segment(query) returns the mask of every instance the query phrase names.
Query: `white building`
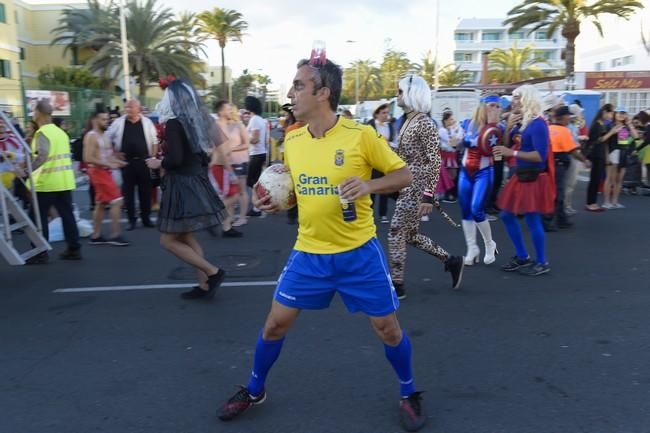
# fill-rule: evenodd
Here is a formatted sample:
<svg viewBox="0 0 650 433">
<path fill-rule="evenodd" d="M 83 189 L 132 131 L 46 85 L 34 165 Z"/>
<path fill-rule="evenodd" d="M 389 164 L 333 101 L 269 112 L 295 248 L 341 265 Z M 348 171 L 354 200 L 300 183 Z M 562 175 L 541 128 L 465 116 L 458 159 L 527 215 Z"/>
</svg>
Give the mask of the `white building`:
<svg viewBox="0 0 650 433">
<path fill-rule="evenodd" d="M 208 88 L 214 86 L 220 86 L 222 81 L 222 66 L 208 66 L 207 71 L 202 74 L 205 79 Z M 225 81 L 228 86 L 232 83 L 232 72 L 230 67 L 226 65 L 225 70 Z"/>
<path fill-rule="evenodd" d="M 631 114 L 650 108 L 650 54 L 643 45 L 641 35 L 641 27 L 645 30 L 646 38 L 650 37 L 650 10 L 645 10 L 636 14 L 628 21 L 617 17 L 603 16 L 601 20 L 604 36 L 600 36 L 593 26 L 585 25 L 577 41 L 576 72 L 576 88 L 582 88 L 601 92 L 601 102 L 625 107 Z"/>
<path fill-rule="evenodd" d="M 460 19 L 454 33 L 455 46 L 454 55 L 454 64 L 460 65 L 460 69 L 471 73 L 471 82 L 476 83 L 481 81 L 482 61 L 482 53 L 490 51 L 497 48 L 502 49 L 508 49 L 512 47 L 523 48 L 529 45 L 533 45 L 539 57 L 546 59 L 548 63 L 542 63 L 536 66 L 548 73 L 558 71 L 564 68 L 564 63 L 562 59 L 562 52 L 566 43 L 565 39 L 560 36 L 559 31 L 552 35 L 548 35 L 546 31 L 540 30 L 530 33 L 525 29 L 509 34 L 508 27 L 502 24 L 503 19 L 473 19 Z"/>
</svg>

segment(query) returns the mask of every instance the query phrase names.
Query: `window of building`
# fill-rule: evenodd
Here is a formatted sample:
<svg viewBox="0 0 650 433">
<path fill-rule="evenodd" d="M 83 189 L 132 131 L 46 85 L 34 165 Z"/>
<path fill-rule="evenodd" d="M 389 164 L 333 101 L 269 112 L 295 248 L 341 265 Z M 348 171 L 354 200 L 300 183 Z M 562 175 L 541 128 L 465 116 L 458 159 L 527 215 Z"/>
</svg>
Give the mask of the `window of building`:
<svg viewBox="0 0 650 433">
<path fill-rule="evenodd" d="M 594 64 L 594 70 L 597 71 L 603 71 L 605 68 L 605 62 L 603 61 L 601 61 Z"/>
<path fill-rule="evenodd" d="M 8 60 L 0 59 L 0 77 L 7 78 L 11 78 L 11 62 Z"/>
<path fill-rule="evenodd" d="M 492 31 L 488 32 L 483 32 L 482 35 L 482 40 L 485 41 L 498 41 L 502 40 L 502 32 L 494 31 L 495 32 Z"/>
<path fill-rule="evenodd" d="M 521 40 L 526 39 L 526 32 L 522 31 L 517 31 L 509 34 L 509 38 L 512 40 Z"/>
<path fill-rule="evenodd" d="M 469 32 L 456 32 L 454 36 L 455 40 L 458 41 L 473 41 L 474 37 L 473 33 Z"/>
<path fill-rule="evenodd" d="M 622 58 L 622 64 L 624 65 L 628 65 L 633 63 L 634 61 L 634 57 L 630 55 L 631 56 L 626 56 Z"/>
<path fill-rule="evenodd" d="M 0 3 L 0 23 L 6 23 L 6 14 L 5 7 L 4 3 Z"/>
<path fill-rule="evenodd" d="M 459 62 L 471 62 L 472 60 L 472 55 L 473 54 L 469 53 L 456 52 L 454 55 L 454 61 Z"/>
<path fill-rule="evenodd" d="M 611 66 L 614 67 L 622 66 L 623 65 L 622 58 L 615 58 L 611 60 Z"/>
<path fill-rule="evenodd" d="M 548 34 L 546 31 L 537 31 L 535 34 L 535 39 L 538 40 L 547 40 L 549 39 Z"/>
<path fill-rule="evenodd" d="M 538 50 L 540 51 L 535 51 L 535 56 L 539 58 L 541 58 L 547 61 L 550 61 L 555 60 L 554 52 L 553 51 L 545 50 Z"/>
<path fill-rule="evenodd" d="M 25 60 L 26 56 L 25 48 L 21 47 L 20 50 L 20 55 L 19 53 L 20 59 L 21 60 Z"/>
</svg>

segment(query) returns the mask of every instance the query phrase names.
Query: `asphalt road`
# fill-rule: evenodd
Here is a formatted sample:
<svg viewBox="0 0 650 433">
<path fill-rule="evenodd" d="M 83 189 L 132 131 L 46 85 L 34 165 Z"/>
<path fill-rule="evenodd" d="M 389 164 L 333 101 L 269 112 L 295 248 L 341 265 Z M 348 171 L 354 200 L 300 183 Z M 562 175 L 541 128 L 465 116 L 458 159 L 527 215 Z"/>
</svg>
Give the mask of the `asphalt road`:
<svg viewBox="0 0 650 433">
<path fill-rule="evenodd" d="M 228 271 L 228 282 L 243 285 L 224 287 L 211 303 L 181 301 L 178 288 L 59 293 L 57 289 L 191 283 L 193 272 L 159 247 L 156 231 L 142 228 L 128 234 L 134 244 L 128 248 L 84 246 L 82 262 L 53 261 L 45 266 L 13 268 L 0 263 L 0 433 L 196 433 L 219 432 L 244 433 L 398 433 L 398 382 L 384 357 L 383 348 L 362 315 L 349 315 L 338 298 L 328 311 L 303 312 L 267 382 L 269 401 L 232 423 L 221 423 L 214 415 L 216 407 L 248 379 L 255 341 L 268 309 L 276 279 L 293 244 L 296 227 L 287 225 L 282 215 L 250 221 L 241 240 L 200 236 L 209 257 Z M 408 297 L 398 314 L 413 343 L 416 384 L 423 391 L 430 420 L 423 431 L 449 433 L 650 433 L 650 225 L 650 197 L 623 197 L 628 209 L 600 214 L 578 213 L 575 228 L 547 235 L 551 273 L 537 278 L 502 273 L 495 265 L 467 268 L 462 289 L 454 292 L 440 262 L 420 252 L 410 249 L 407 270 Z M 463 235 L 435 216 L 422 229 L 455 254 L 464 252 Z M 496 264 L 503 263 L 514 252 L 499 221 L 492 226 L 501 253 Z M 387 227 L 382 224 L 377 234 L 385 245 Z M 458 218 L 457 205 L 446 205 L 453 215 Z"/>
</svg>

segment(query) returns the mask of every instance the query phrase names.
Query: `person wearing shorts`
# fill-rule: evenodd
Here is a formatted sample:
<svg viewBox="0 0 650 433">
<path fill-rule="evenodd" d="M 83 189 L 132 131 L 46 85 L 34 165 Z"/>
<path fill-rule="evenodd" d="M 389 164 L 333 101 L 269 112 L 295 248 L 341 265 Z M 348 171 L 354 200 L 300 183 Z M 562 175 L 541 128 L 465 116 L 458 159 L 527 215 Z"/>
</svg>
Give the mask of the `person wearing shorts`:
<svg viewBox="0 0 650 433">
<path fill-rule="evenodd" d="M 226 204 L 229 212 L 233 219 L 232 226 L 237 227 L 244 226 L 247 222 L 246 214 L 248 213 L 249 201 L 247 186 L 248 160 L 248 144 L 249 138 L 247 129 L 242 122 L 238 119 L 239 114 L 235 107 L 227 100 L 220 100 L 214 103 L 214 111 L 218 117 L 217 123 L 228 138 L 228 147 L 227 151 L 230 165 L 236 176 L 238 183 L 238 192 L 236 198 L 229 207 L 227 202 Z M 239 208 L 239 213 L 237 218 L 235 218 L 235 207 L 237 204 Z"/>
<path fill-rule="evenodd" d="M 262 111 L 262 105 L 260 100 L 252 96 L 247 96 L 244 101 L 246 111 L 250 112 L 251 116 L 247 128 L 250 143 L 249 150 L 249 161 L 247 173 L 247 185 L 250 189 L 257 183 L 267 160 L 269 131 L 267 122 L 261 117 Z M 260 211 L 254 207 L 247 213 L 247 216 L 258 217 L 262 215 Z"/>
<path fill-rule="evenodd" d="M 407 336 L 400 327 L 396 314 L 399 303 L 391 280 L 386 257 L 376 236 L 370 194 L 395 192 L 411 184 L 411 174 L 405 163 L 371 127 L 336 115 L 342 81 L 342 69 L 331 61 L 316 57 L 310 61 L 301 61 L 288 96 L 291 100 L 294 114 L 308 125 L 290 132 L 285 139 L 285 161 L 293 180 L 299 208 L 299 226 L 296 244 L 279 279 L 269 315 L 257 341 L 252 372 L 247 386 L 242 388 L 217 410 L 219 419 L 229 421 L 266 399 L 265 380 L 273 364 L 278 358 L 287 333 L 303 309 L 317 310 L 327 308 L 335 294 L 339 294 L 350 312 L 362 312 L 369 317 L 371 325 L 384 344 L 385 355 L 398 376 L 400 387 L 400 418 L 404 428 L 415 432 L 424 425 L 425 417 L 420 394 L 415 387 L 411 365 L 411 346 Z M 256 197 L 254 192 L 253 203 L 262 211 L 271 213 L 279 211 L 268 195 Z M 370 179 L 373 168 L 385 174 L 382 178 Z"/>
<path fill-rule="evenodd" d="M 234 206 L 238 199 L 240 191 L 238 179 L 231 164 L 228 162 L 231 158 L 228 152 L 224 153 L 215 148 L 212 152 L 210 167 L 210 174 L 211 180 L 216 191 L 226 208 L 228 214 L 222 222 L 222 233 L 224 237 L 238 238 L 243 236 L 243 233 L 233 228 L 233 224 Z M 223 127 L 219 124 L 220 129 L 223 131 Z"/>
<path fill-rule="evenodd" d="M 116 246 L 128 246 L 129 242 L 121 236 L 120 220 L 123 197 L 121 191 L 117 186 L 112 174 L 112 170 L 124 167 L 127 164 L 114 156 L 111 144 L 104 134 L 108 127 L 109 117 L 105 111 L 98 110 L 91 117 L 93 129 L 85 135 L 83 146 L 83 161 L 88 164 L 87 173 L 95 192 L 95 199 L 96 205 L 93 212 L 93 231 L 89 243 L 93 245 L 101 245 L 108 244 Z M 102 236 L 102 226 L 105 206 L 110 206 L 111 229 L 111 235 L 108 239 Z"/>
</svg>

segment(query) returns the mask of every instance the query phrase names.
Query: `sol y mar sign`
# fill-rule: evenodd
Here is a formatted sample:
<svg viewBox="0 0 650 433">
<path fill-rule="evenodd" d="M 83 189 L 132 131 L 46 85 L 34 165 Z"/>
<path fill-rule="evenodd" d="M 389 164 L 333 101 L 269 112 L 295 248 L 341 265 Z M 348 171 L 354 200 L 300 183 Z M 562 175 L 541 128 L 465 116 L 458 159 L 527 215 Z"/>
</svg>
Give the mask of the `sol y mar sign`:
<svg viewBox="0 0 650 433">
<path fill-rule="evenodd" d="M 585 79 L 585 88 L 588 89 L 598 90 L 603 89 L 631 89 L 650 88 L 650 71 L 639 71 L 635 72 L 587 72 Z"/>
</svg>

